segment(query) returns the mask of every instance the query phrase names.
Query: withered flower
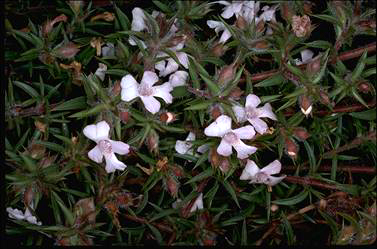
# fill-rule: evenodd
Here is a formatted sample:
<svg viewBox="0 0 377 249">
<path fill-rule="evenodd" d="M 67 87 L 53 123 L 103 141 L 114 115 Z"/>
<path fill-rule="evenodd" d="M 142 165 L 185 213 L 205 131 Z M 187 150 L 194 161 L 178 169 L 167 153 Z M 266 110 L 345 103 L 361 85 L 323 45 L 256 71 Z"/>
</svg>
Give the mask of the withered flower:
<svg viewBox="0 0 377 249">
<path fill-rule="evenodd" d="M 297 37 L 303 37 L 310 33 L 311 23 L 310 18 L 306 15 L 305 15 L 301 17 L 299 16 L 293 16 L 292 19 L 292 28 L 294 32 Z"/>
<path fill-rule="evenodd" d="M 112 13 L 106 11 L 106 12 L 99 14 L 93 17 L 92 17 L 90 21 L 93 22 L 97 20 L 104 20 L 109 22 L 114 21 L 115 17 L 116 16 Z"/>
<path fill-rule="evenodd" d="M 53 25 L 57 23 L 62 21 L 65 22 L 67 21 L 67 16 L 63 14 L 61 14 L 53 19 L 52 21 L 48 21 L 43 25 L 42 30 L 42 34 L 45 36 L 47 36 L 51 31 L 53 27 Z"/>
</svg>

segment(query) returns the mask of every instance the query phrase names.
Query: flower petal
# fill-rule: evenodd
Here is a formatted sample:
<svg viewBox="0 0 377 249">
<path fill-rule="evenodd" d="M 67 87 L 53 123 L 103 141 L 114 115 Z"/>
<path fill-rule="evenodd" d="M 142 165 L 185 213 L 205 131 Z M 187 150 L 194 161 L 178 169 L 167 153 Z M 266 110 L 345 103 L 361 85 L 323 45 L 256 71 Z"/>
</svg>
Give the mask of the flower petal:
<svg viewBox="0 0 377 249">
<path fill-rule="evenodd" d="M 279 173 L 281 170 L 281 164 L 279 160 L 275 160 L 269 164 L 263 168 L 262 167 L 261 172 L 263 172 L 269 175 L 271 175 Z"/>
<path fill-rule="evenodd" d="M 145 71 L 143 75 L 143 77 L 141 81 L 141 84 L 149 87 L 152 87 L 159 79 L 156 73 L 155 73 L 151 71 Z"/>
<path fill-rule="evenodd" d="M 113 43 L 106 43 L 106 46 L 102 47 L 102 50 L 101 50 L 103 58 L 105 56 L 115 56 L 115 48 Z"/>
<path fill-rule="evenodd" d="M 172 87 L 182 86 L 185 85 L 186 82 L 188 77 L 188 73 L 185 71 L 176 71 L 174 74 L 170 75 L 169 79 L 169 83 L 170 83 Z"/>
<path fill-rule="evenodd" d="M 232 36 L 229 30 L 225 28 L 220 38 L 219 43 L 224 43 Z"/>
<path fill-rule="evenodd" d="M 247 145 L 240 140 L 238 142 L 233 144 L 233 146 L 237 152 L 237 158 L 241 159 L 245 159 L 246 158 L 250 155 L 256 152 L 257 148 L 256 147 Z"/>
<path fill-rule="evenodd" d="M 226 133 L 231 130 L 231 118 L 225 115 L 221 115 L 212 123 L 207 127 L 205 128 L 204 132 L 206 136 L 210 136 L 221 137 Z"/>
<path fill-rule="evenodd" d="M 176 52 L 176 55 L 181 65 L 187 69 L 188 69 L 188 57 L 186 53 L 184 52 Z"/>
<path fill-rule="evenodd" d="M 222 22 L 210 20 L 209 21 L 208 19 L 207 24 L 210 28 L 215 29 L 216 34 L 218 34 L 219 31 L 225 30 L 225 26 Z"/>
<path fill-rule="evenodd" d="M 159 75 L 162 77 L 164 77 L 178 70 L 179 66 L 179 65 L 174 59 L 170 58 L 167 60 L 167 64 L 163 71 L 160 71 Z"/>
<path fill-rule="evenodd" d="M 228 143 L 223 139 L 222 139 L 220 143 L 220 144 L 217 149 L 217 153 L 223 156 L 230 156 L 232 153 L 232 145 Z"/>
<path fill-rule="evenodd" d="M 98 145 L 96 145 L 93 149 L 88 152 L 88 156 L 89 158 L 97 163 L 101 163 L 103 160 L 103 155 L 101 151 L 100 150 Z"/>
<path fill-rule="evenodd" d="M 107 123 L 106 121 L 101 121 L 96 124 L 96 128 L 97 138 L 96 138 L 99 142 L 99 140 L 108 139 L 109 135 L 110 127 Z"/>
<path fill-rule="evenodd" d="M 300 52 L 301 53 L 302 63 L 304 64 L 310 61 L 312 58 L 314 54 L 311 50 L 307 49 L 305 49 Z"/>
<path fill-rule="evenodd" d="M 266 103 L 263 107 L 259 108 L 257 108 L 258 112 L 258 117 L 266 117 L 276 121 L 277 119 L 276 115 L 273 113 L 271 105 L 268 103 Z"/>
<path fill-rule="evenodd" d="M 153 95 L 154 96 L 162 98 L 165 102 L 169 104 L 172 103 L 173 96 L 170 93 L 173 89 L 169 82 L 167 82 L 163 84 L 162 85 L 153 87 L 154 92 Z"/>
<path fill-rule="evenodd" d="M 122 162 L 118 160 L 114 153 L 110 153 L 112 154 L 105 156 L 106 164 L 106 165 L 105 169 L 107 173 L 109 173 L 113 172 L 118 169 L 119 170 L 123 171 L 127 166 Z"/>
<path fill-rule="evenodd" d="M 233 105 L 233 107 L 232 108 L 235 115 L 237 119 L 237 122 L 242 122 L 246 121 L 245 112 L 245 108 L 237 105 Z"/>
<path fill-rule="evenodd" d="M 145 19 L 145 15 L 142 9 L 137 7 L 132 10 L 132 17 L 131 30 L 134 31 L 141 31 L 145 29 L 147 29 L 147 27 L 144 20 Z"/>
<path fill-rule="evenodd" d="M 259 134 L 263 134 L 267 131 L 268 127 L 266 123 L 262 120 L 258 118 L 254 118 L 252 119 L 248 119 L 249 122 L 253 125 L 255 129 Z"/>
<path fill-rule="evenodd" d="M 121 95 L 121 99 L 124 101 L 130 101 L 139 96 L 138 89 L 139 85 L 136 81 L 132 75 L 128 74 L 129 75 L 124 76 L 121 81 L 121 89 L 122 87 Z"/>
<path fill-rule="evenodd" d="M 268 177 L 266 182 L 264 183 L 270 186 L 273 186 L 281 182 L 286 176 L 287 175 L 282 175 L 284 176 L 278 177 L 270 176 Z"/>
<path fill-rule="evenodd" d="M 161 105 L 159 101 L 152 96 L 140 96 L 141 99 L 146 109 L 153 114 L 157 113 L 160 109 Z"/>
<path fill-rule="evenodd" d="M 251 139 L 255 136 L 255 132 L 253 127 L 250 125 L 248 125 L 234 130 L 233 131 L 238 137 L 240 139 Z"/>
<path fill-rule="evenodd" d="M 111 144 L 113 152 L 122 155 L 124 155 L 129 153 L 129 145 L 123 142 L 119 141 L 109 140 Z"/>
<path fill-rule="evenodd" d="M 245 107 L 257 107 L 260 103 L 261 102 L 258 96 L 257 96 L 253 94 L 249 94 L 246 99 Z"/>
<path fill-rule="evenodd" d="M 96 141 L 97 137 L 97 128 L 95 124 L 91 124 L 93 125 L 87 125 L 83 130 L 84 135 L 88 138 L 94 141 Z"/>
<path fill-rule="evenodd" d="M 187 135 L 186 141 L 195 141 L 196 138 L 195 133 L 191 132 L 189 132 L 188 137 Z"/>
<path fill-rule="evenodd" d="M 105 74 L 107 70 L 107 65 L 102 63 L 99 63 L 99 67 L 97 69 L 95 73 L 95 75 L 99 77 L 101 81 L 103 81 L 105 77 Z"/>
<path fill-rule="evenodd" d="M 162 60 L 158 62 L 155 64 L 155 69 L 159 70 L 157 71 L 161 71 L 165 70 L 166 65 L 166 61 L 164 60 Z"/>
<path fill-rule="evenodd" d="M 181 154 L 185 154 L 189 151 L 192 146 L 192 143 L 187 141 L 177 140 L 175 145 L 175 149 L 177 153 Z"/>
<path fill-rule="evenodd" d="M 251 178 L 255 176 L 259 171 L 260 170 L 258 166 L 257 166 L 253 160 L 247 160 L 247 164 L 242 173 L 240 177 L 240 180 L 251 180 Z"/>
<path fill-rule="evenodd" d="M 204 153 L 210 149 L 210 146 L 208 144 L 204 144 L 202 145 L 197 148 L 197 152 L 200 153 Z"/>
<path fill-rule="evenodd" d="M 234 14 L 233 4 L 230 5 L 224 8 L 224 10 L 221 15 L 223 18 L 227 19 L 231 18 Z"/>
<path fill-rule="evenodd" d="M 193 212 L 197 210 L 203 209 L 203 195 L 201 192 L 199 196 L 198 196 L 190 210 L 190 212 Z"/>
<path fill-rule="evenodd" d="M 22 211 L 17 209 L 14 209 L 10 207 L 9 207 L 7 208 L 6 209 L 7 213 L 8 211 L 8 216 L 13 219 L 22 220 L 24 219 L 24 215 Z"/>
</svg>

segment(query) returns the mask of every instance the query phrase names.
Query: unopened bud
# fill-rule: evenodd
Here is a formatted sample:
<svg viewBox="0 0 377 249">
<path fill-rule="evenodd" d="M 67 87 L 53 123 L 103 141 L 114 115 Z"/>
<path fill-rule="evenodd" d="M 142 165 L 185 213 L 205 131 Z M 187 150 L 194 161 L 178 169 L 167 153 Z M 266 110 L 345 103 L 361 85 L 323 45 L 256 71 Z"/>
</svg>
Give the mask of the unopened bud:
<svg viewBox="0 0 377 249">
<path fill-rule="evenodd" d="M 279 208 L 279 206 L 275 204 L 272 204 L 270 208 L 271 212 L 276 212 Z"/>
<path fill-rule="evenodd" d="M 218 118 L 217 117 L 221 116 L 222 114 L 222 110 L 220 106 L 216 105 L 212 107 L 210 112 L 211 114 L 211 116 L 214 120 Z"/>
<path fill-rule="evenodd" d="M 239 28 L 240 29 L 244 30 L 246 28 L 247 24 L 246 20 L 240 15 L 239 15 L 235 23 L 235 26 Z"/>
<path fill-rule="evenodd" d="M 60 15 L 56 17 L 51 21 L 47 21 L 42 28 L 42 34 L 45 36 L 47 36 L 49 32 L 50 33 L 52 29 L 54 24 L 62 21 L 65 22 L 67 21 L 67 16 L 63 14 Z"/>
<path fill-rule="evenodd" d="M 44 157 L 39 161 L 39 165 L 42 169 L 47 167 L 54 163 L 55 159 L 56 161 L 56 156 L 46 156 L 48 157 Z"/>
<path fill-rule="evenodd" d="M 310 18 L 306 15 L 305 15 L 301 17 L 299 16 L 293 16 L 292 19 L 292 28 L 294 32 L 297 37 L 302 37 L 307 36 L 310 32 L 311 27 L 311 23 Z"/>
<path fill-rule="evenodd" d="M 75 136 L 71 137 L 71 139 L 72 143 L 76 145 L 78 141 L 78 137 L 76 136 Z"/>
<path fill-rule="evenodd" d="M 364 82 L 359 83 L 358 88 L 359 91 L 366 94 L 366 93 L 370 92 L 371 88 L 369 84 L 369 83 L 364 81 Z"/>
<path fill-rule="evenodd" d="M 220 70 L 218 81 L 219 85 L 223 85 L 230 81 L 234 78 L 235 73 L 235 69 L 234 64 L 230 64 L 232 65 L 225 66 Z"/>
<path fill-rule="evenodd" d="M 321 68 L 321 59 L 318 55 L 317 58 L 313 58 L 307 65 L 306 63 L 306 71 L 307 71 L 309 75 L 313 75 L 319 72 Z"/>
<path fill-rule="evenodd" d="M 97 20 L 101 20 L 101 19 L 109 22 L 114 21 L 115 17 L 116 16 L 112 13 L 108 12 L 104 12 L 104 13 L 99 14 L 93 17 L 92 17 L 90 21 L 92 22 Z"/>
<path fill-rule="evenodd" d="M 225 174 L 229 171 L 230 167 L 230 164 L 227 158 L 224 158 L 221 162 L 219 166 L 220 169 L 223 174 Z"/>
<path fill-rule="evenodd" d="M 111 91 L 112 96 L 116 96 L 120 94 L 121 90 L 121 88 L 120 81 L 118 80 L 116 81 L 115 82 Z"/>
<path fill-rule="evenodd" d="M 127 124 L 130 118 L 130 115 L 128 111 L 121 111 L 120 113 L 119 111 L 119 116 L 121 120 L 124 124 Z"/>
<path fill-rule="evenodd" d="M 184 176 L 184 172 L 182 168 L 179 166 L 174 166 L 171 168 L 173 173 L 176 177 L 182 177 Z"/>
<path fill-rule="evenodd" d="M 70 42 L 61 47 L 57 50 L 57 56 L 61 58 L 68 59 L 73 58 L 80 50 L 77 45 L 72 42 Z"/>
<path fill-rule="evenodd" d="M 212 53 L 217 57 L 221 57 L 225 52 L 225 48 L 223 44 L 221 43 L 219 43 L 212 48 Z"/>
<path fill-rule="evenodd" d="M 30 206 L 30 205 L 32 202 L 34 198 L 35 194 L 32 187 L 27 187 L 23 195 L 23 199 L 25 207 L 26 206 Z"/>
<path fill-rule="evenodd" d="M 299 101 L 301 110 L 305 116 L 307 116 L 311 113 L 312 109 L 312 103 L 311 99 L 307 96 L 305 95 L 303 95 L 299 97 Z"/>
<path fill-rule="evenodd" d="M 39 159 L 43 157 L 45 153 L 46 149 L 44 145 L 40 144 L 37 144 L 33 143 L 30 147 L 29 152 L 30 150 L 30 156 L 34 159 Z"/>
<path fill-rule="evenodd" d="M 238 87 L 234 87 L 232 91 L 230 92 L 229 97 L 235 100 L 239 100 L 241 95 L 242 95 L 244 91 L 243 91 Z"/>
<path fill-rule="evenodd" d="M 168 43 L 168 47 L 172 47 L 176 46 L 181 43 L 185 41 L 187 37 L 184 35 L 177 35 L 179 36 L 174 36 Z"/>
<path fill-rule="evenodd" d="M 176 198 L 178 194 L 179 184 L 173 177 L 169 176 L 168 175 L 166 182 L 167 187 L 169 192 L 172 197 Z"/>
<path fill-rule="evenodd" d="M 291 158 L 295 159 L 297 156 L 298 151 L 298 147 L 294 141 L 292 139 L 286 138 L 285 141 L 285 146 L 286 152 Z"/>
<path fill-rule="evenodd" d="M 319 208 L 322 210 L 326 209 L 327 205 L 327 201 L 323 199 L 321 199 L 319 203 Z"/>
<path fill-rule="evenodd" d="M 159 138 L 158 134 L 154 131 L 151 131 L 149 134 L 148 138 L 147 136 L 147 146 L 150 151 L 157 154 L 159 150 Z"/>
<path fill-rule="evenodd" d="M 256 32 L 258 33 L 262 33 L 264 31 L 265 27 L 265 22 L 262 20 L 260 20 L 257 25 L 256 28 Z"/>
<path fill-rule="evenodd" d="M 327 91 L 321 89 L 319 92 L 320 100 L 321 103 L 325 105 L 329 105 L 331 103 L 328 95 Z"/>
<path fill-rule="evenodd" d="M 41 52 L 41 53 L 38 57 L 39 60 L 43 63 L 47 65 L 53 64 L 55 61 L 55 57 L 50 54 L 51 53 L 45 52 Z"/>
<path fill-rule="evenodd" d="M 46 131 L 47 125 L 37 120 L 34 122 L 34 123 L 37 129 L 41 132 L 45 133 Z"/>
<path fill-rule="evenodd" d="M 301 127 L 295 127 L 293 130 L 293 134 L 298 138 L 302 140 L 306 140 L 306 139 L 311 136 L 310 135 L 306 130 L 305 128 Z"/>
<path fill-rule="evenodd" d="M 176 119 L 177 121 L 176 116 L 174 113 L 170 112 L 165 112 L 161 114 L 160 117 L 160 121 L 165 123 L 168 124 L 175 121 Z"/>
</svg>

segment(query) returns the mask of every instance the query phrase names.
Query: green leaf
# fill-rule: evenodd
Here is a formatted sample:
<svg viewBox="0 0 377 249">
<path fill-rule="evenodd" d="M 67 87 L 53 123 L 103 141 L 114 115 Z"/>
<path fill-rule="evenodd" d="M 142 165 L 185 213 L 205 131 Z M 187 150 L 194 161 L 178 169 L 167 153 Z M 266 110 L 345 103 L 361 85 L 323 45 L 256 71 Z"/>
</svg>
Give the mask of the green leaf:
<svg viewBox="0 0 377 249">
<path fill-rule="evenodd" d="M 275 111 L 278 112 L 285 109 L 285 108 L 289 108 L 288 107 L 293 105 L 297 102 L 296 98 L 293 98 L 289 100 L 279 108 Z"/>
<path fill-rule="evenodd" d="M 157 228 L 153 226 L 148 223 L 146 223 L 146 224 L 150 229 L 154 235 L 159 245 L 163 245 L 163 241 L 162 236 L 158 229 Z"/>
<path fill-rule="evenodd" d="M 316 169 L 316 161 L 314 152 L 314 148 L 310 145 L 309 144 L 307 141 L 303 141 L 304 145 L 308 155 L 310 166 L 310 175 L 314 174 Z"/>
<path fill-rule="evenodd" d="M 365 49 L 365 50 L 360 58 L 356 67 L 352 74 L 351 79 L 352 82 L 354 82 L 359 78 L 361 74 L 364 69 L 365 65 L 365 60 L 367 56 L 367 49 Z"/>
<path fill-rule="evenodd" d="M 46 141 L 35 141 L 36 144 L 40 144 L 45 146 L 49 149 L 57 152 L 63 153 L 65 152 L 65 148 L 62 146 L 55 143 L 50 142 Z"/>
<path fill-rule="evenodd" d="M 200 74 L 200 77 L 203 79 L 211 93 L 215 96 L 217 96 L 220 92 L 220 87 L 214 82 L 209 78 L 205 76 L 202 74 Z"/>
<path fill-rule="evenodd" d="M 367 108 L 369 108 L 368 104 L 367 104 L 359 94 L 356 89 L 357 88 L 352 88 L 351 93 L 352 91 L 352 94 L 356 99 L 357 100 L 363 105 Z"/>
<path fill-rule="evenodd" d="M 103 103 L 101 104 L 99 104 L 92 108 L 88 110 L 86 110 L 73 114 L 68 117 L 72 118 L 82 118 L 97 114 L 107 109 L 110 109 L 108 105 Z"/>
<path fill-rule="evenodd" d="M 321 15 L 310 15 L 320 19 L 330 22 L 339 26 L 341 26 L 341 24 L 339 20 L 337 18 L 333 17 L 334 16 L 319 14 Z"/>
<path fill-rule="evenodd" d="M 286 215 L 283 215 L 282 224 L 284 228 L 284 231 L 287 237 L 287 241 L 289 246 L 294 245 L 294 235 L 293 230 L 291 225 L 285 216 Z"/>
<path fill-rule="evenodd" d="M 308 42 L 310 43 L 305 43 L 306 46 L 311 47 L 318 48 L 327 49 L 332 47 L 332 44 L 330 42 L 322 40 L 316 40 L 318 41 Z"/>
<path fill-rule="evenodd" d="M 116 10 L 116 15 L 119 21 L 121 28 L 126 31 L 127 30 L 129 30 L 130 22 L 127 16 L 128 15 L 125 15 L 114 3 L 115 12 Z"/>
<path fill-rule="evenodd" d="M 28 169 L 29 172 L 33 172 L 35 171 L 37 167 L 33 159 L 32 159 L 28 156 L 24 155 L 20 153 L 20 157 L 22 158 L 24 162 L 24 166 Z"/>
<path fill-rule="evenodd" d="M 289 198 L 276 200 L 272 201 L 272 203 L 279 205 L 287 206 L 291 206 L 299 203 L 306 199 L 307 195 L 308 197 L 308 192 L 307 190 L 303 190 L 302 192 L 295 196 Z"/>
<path fill-rule="evenodd" d="M 165 13 L 169 13 L 172 12 L 171 8 L 165 4 L 160 1 L 154 0 L 152 2 Z"/>
<path fill-rule="evenodd" d="M 24 83 L 18 81 L 14 81 L 13 83 L 20 88 L 30 95 L 31 97 L 35 98 L 39 98 L 40 95 L 39 95 L 37 91 L 30 86 Z"/>
<path fill-rule="evenodd" d="M 185 185 L 188 184 L 202 180 L 207 178 L 213 175 L 213 171 L 211 167 L 201 173 L 193 177 L 185 183 Z"/>
<path fill-rule="evenodd" d="M 224 182 L 222 183 L 225 188 L 231 196 L 232 198 L 235 202 L 240 209 L 240 205 L 239 205 L 235 190 L 233 188 L 228 181 L 224 180 Z"/>
<path fill-rule="evenodd" d="M 64 204 L 60 197 L 53 191 L 51 191 L 54 196 L 56 200 L 56 201 L 60 207 L 63 212 L 67 222 L 70 226 L 74 224 L 74 215 Z"/>
<path fill-rule="evenodd" d="M 281 74 L 276 74 L 266 79 L 255 85 L 255 87 L 268 87 L 276 85 L 279 85 L 283 83 L 285 79 L 284 78 Z"/>
<path fill-rule="evenodd" d="M 244 219 L 242 227 L 241 240 L 241 246 L 249 245 L 247 243 L 247 232 L 246 219 Z"/>
<path fill-rule="evenodd" d="M 191 105 L 190 106 L 185 108 L 184 110 L 199 110 L 206 109 L 214 102 L 211 100 L 205 100 L 201 101 L 201 102 L 197 104 Z"/>
<path fill-rule="evenodd" d="M 355 112 L 349 113 L 349 115 L 355 118 L 361 119 L 364 120 L 375 120 L 376 118 L 376 108 L 374 108 L 372 109 L 360 112 Z"/>
<path fill-rule="evenodd" d="M 86 107 L 87 105 L 85 96 L 81 96 L 64 102 L 51 110 L 52 111 L 62 111 L 78 109 L 82 109 Z"/>
</svg>

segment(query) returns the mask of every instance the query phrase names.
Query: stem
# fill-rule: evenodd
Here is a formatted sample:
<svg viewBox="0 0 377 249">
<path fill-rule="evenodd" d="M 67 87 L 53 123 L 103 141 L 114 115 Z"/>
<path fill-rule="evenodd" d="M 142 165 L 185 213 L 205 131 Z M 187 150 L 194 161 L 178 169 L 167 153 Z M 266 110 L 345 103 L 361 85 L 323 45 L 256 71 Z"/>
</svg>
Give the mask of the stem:
<svg viewBox="0 0 377 249">
<path fill-rule="evenodd" d="M 149 222 L 145 219 L 130 215 L 126 214 L 123 214 L 123 216 L 127 219 L 138 223 L 145 224 L 149 224 Z M 169 233 L 173 233 L 174 231 L 169 227 L 162 224 L 151 223 L 157 227 L 161 230 Z"/>
<path fill-rule="evenodd" d="M 284 181 L 289 181 L 287 182 L 294 183 L 304 185 L 308 185 L 315 186 L 320 188 L 327 189 L 339 190 L 338 187 L 332 184 L 325 183 L 319 180 L 308 177 L 292 176 L 286 176 L 284 179 Z"/>
<path fill-rule="evenodd" d="M 371 174 L 375 174 L 376 172 L 376 168 L 373 166 L 363 166 L 345 165 L 340 165 L 337 167 L 337 171 L 342 171 L 354 173 L 360 173 Z M 318 171 L 330 172 L 332 168 L 332 166 L 330 165 L 321 165 L 318 169 Z M 291 165 L 289 166 L 285 166 L 283 169 L 283 171 L 294 171 L 298 168 L 295 166 Z M 309 170 L 310 167 L 308 166 L 302 166 L 301 165 L 300 170 Z"/>
</svg>

